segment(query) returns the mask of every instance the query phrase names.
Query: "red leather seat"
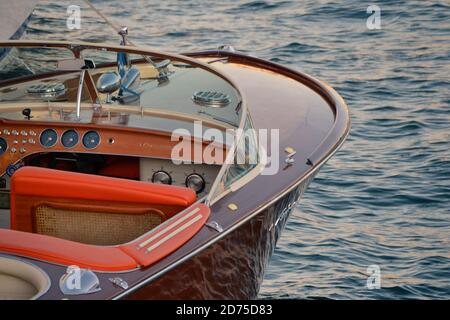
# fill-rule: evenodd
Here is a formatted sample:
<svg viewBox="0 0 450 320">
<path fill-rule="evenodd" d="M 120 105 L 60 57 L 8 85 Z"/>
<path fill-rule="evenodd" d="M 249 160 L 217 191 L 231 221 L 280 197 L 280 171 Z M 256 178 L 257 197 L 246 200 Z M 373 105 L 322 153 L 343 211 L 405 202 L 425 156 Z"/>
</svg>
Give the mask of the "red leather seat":
<svg viewBox="0 0 450 320">
<path fill-rule="evenodd" d="M 35 167 L 23 167 L 15 172 L 11 181 L 11 194 L 12 198 L 19 195 L 50 197 L 59 197 L 77 199 L 105 200 L 106 201 L 122 199 L 131 202 L 187 206 L 193 203 L 196 199 L 196 195 L 194 191 L 190 189 L 182 187 L 143 182 L 131 180 L 71 172 Z"/>
<path fill-rule="evenodd" d="M 103 207 L 111 209 L 115 212 L 131 212 L 139 208 L 151 208 L 163 212 L 167 218 L 179 212 L 194 203 L 196 199 L 196 193 L 189 188 L 101 176 L 63 171 L 36 167 L 23 167 L 15 172 L 11 180 L 11 227 L 16 230 L 33 232 L 32 212 L 37 205 L 49 202 L 60 205 L 75 206 L 79 204 L 85 208 L 91 206 L 95 208 Z"/>
<path fill-rule="evenodd" d="M 203 227 L 210 215 L 210 208 L 202 204 L 196 204 L 162 224 L 160 228 L 152 230 L 131 242 L 123 245 L 113 246 L 106 246 L 90 245 L 43 235 L 4 229 L 0 229 L 0 253 L 6 253 L 17 255 L 68 266 L 73 265 L 99 271 L 125 271 L 148 266 L 160 260 L 179 248 L 190 239 Z"/>
<path fill-rule="evenodd" d="M 0 253 L 8 253 L 54 263 L 65 265 L 76 265 L 82 268 L 87 268 L 102 271 L 117 271 L 134 269 L 138 267 L 137 262 L 130 256 L 118 247 L 89 245 L 38 234 L 2 229 L 0 229 Z"/>
<path fill-rule="evenodd" d="M 0 229 L 0 253 L 7 253 L 64 265 L 74 265 L 95 270 L 114 271 L 123 271 L 153 264 L 180 247 L 197 233 L 207 221 L 211 210 L 203 204 L 194 204 L 197 196 L 193 190 L 181 187 L 84 174 L 34 167 L 23 167 L 14 173 L 11 182 L 11 222 L 13 230 Z M 41 234 L 32 233 L 32 210 L 41 204 L 56 203 L 62 207 L 66 205 L 86 207 L 88 202 L 94 208 L 103 208 L 102 206 L 115 206 L 115 214 L 119 211 L 131 214 L 139 208 L 172 208 L 177 214 L 170 219 L 128 243 L 106 246 L 81 243 Z"/>
</svg>

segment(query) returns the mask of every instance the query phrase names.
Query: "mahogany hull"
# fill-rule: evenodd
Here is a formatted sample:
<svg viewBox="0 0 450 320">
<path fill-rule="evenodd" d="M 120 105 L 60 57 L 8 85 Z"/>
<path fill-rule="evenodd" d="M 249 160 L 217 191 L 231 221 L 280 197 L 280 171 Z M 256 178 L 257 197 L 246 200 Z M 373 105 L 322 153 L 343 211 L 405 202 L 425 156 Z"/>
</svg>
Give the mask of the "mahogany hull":
<svg viewBox="0 0 450 320">
<path fill-rule="evenodd" d="M 207 299 L 211 300 L 220 299 L 256 299 L 258 294 L 266 268 L 288 219 L 291 213 L 313 178 L 312 175 L 271 205 L 259 213 L 253 218 L 223 238 L 200 253 L 143 287 L 123 298 L 126 299 L 172 299 L 194 300 Z"/>
</svg>

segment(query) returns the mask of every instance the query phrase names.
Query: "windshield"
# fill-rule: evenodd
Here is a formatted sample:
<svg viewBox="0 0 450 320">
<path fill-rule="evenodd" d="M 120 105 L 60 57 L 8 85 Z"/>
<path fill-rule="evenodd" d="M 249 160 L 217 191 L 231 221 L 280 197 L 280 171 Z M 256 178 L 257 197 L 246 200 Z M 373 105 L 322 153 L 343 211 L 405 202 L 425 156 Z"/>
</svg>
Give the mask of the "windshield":
<svg viewBox="0 0 450 320">
<path fill-rule="evenodd" d="M 151 112 L 155 114 L 168 113 L 179 115 L 180 118 L 204 120 L 225 127 L 238 127 L 242 116 L 242 111 L 240 107 L 241 99 L 238 93 L 231 84 L 216 74 L 189 62 L 148 55 L 127 53 L 128 64 L 127 69 L 128 73 L 120 78 L 129 80 L 129 84 L 110 93 L 117 98 L 107 102 L 107 93 L 98 91 L 95 97 L 85 81 L 81 97 L 81 103 L 106 105 L 110 109 L 118 110 L 126 105 L 131 112 Z M 37 109 L 34 120 L 63 120 L 48 112 L 48 107 L 52 110 L 64 109 L 65 121 L 70 121 L 70 112 L 74 112 L 81 72 L 65 71 L 58 69 L 58 63 L 75 57 L 71 50 L 64 48 L 18 47 L 20 48 L 7 48 L 7 52 L 0 61 L 0 108 L 19 103 L 33 103 Z M 89 70 L 89 76 L 97 87 L 102 74 L 120 71 L 117 66 L 118 52 L 98 48 L 80 50 L 77 54 L 83 59 L 89 59 L 95 61 L 95 69 Z M 79 120 L 86 122 L 92 121 L 91 107 L 85 106 L 86 111 Z M 2 117 L 12 119 L 22 118 L 22 114 L 15 112 L 3 113 Z M 127 124 L 131 126 L 151 126 L 151 123 L 142 123 L 137 118 Z"/>
</svg>

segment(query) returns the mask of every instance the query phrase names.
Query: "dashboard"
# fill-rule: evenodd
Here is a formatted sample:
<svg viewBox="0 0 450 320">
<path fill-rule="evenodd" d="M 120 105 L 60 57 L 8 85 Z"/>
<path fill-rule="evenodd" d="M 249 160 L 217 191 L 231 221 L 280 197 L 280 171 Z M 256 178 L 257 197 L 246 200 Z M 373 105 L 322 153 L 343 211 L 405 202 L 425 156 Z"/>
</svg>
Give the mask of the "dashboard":
<svg viewBox="0 0 450 320">
<path fill-rule="evenodd" d="M 85 153 L 111 155 L 130 156 L 145 158 L 171 159 L 173 148 L 180 142 L 171 140 L 170 132 L 155 131 L 137 128 L 91 124 L 56 123 L 54 124 L 25 121 L 0 120 L 0 177 L 10 170 L 14 170 L 14 166 L 23 159 L 33 154 L 53 152 Z M 192 146 L 198 143 L 202 143 L 203 148 L 208 147 L 208 142 L 192 142 Z M 183 158 L 191 158 L 193 155 L 183 155 Z M 214 146 L 215 149 L 223 146 Z M 192 151 L 196 148 L 192 147 Z"/>
</svg>

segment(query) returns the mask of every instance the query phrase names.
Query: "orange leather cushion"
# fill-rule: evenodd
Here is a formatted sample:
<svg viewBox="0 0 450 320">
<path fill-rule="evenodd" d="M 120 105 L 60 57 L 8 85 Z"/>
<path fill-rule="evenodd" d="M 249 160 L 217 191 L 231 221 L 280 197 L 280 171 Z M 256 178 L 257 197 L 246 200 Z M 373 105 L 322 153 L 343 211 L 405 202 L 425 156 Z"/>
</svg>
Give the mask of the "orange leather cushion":
<svg viewBox="0 0 450 320">
<path fill-rule="evenodd" d="M 175 186 L 150 183 L 109 177 L 55 170 L 51 169 L 27 166 L 29 167 L 23 167 L 15 172 L 11 180 L 11 192 L 12 202 L 14 202 L 14 195 L 20 195 L 80 199 L 107 201 L 122 201 L 136 203 L 172 205 L 176 205 L 186 207 L 192 204 L 196 199 L 196 195 L 194 191 L 187 188 Z"/>
<path fill-rule="evenodd" d="M 76 265 L 83 268 L 87 268 L 102 271 L 118 271 L 134 269 L 138 267 L 136 261 L 118 247 L 107 247 L 88 245 L 47 236 L 12 230 L 0 229 L 0 252 L 5 252 L 33 258 L 41 260 L 66 265 Z"/>
<path fill-rule="evenodd" d="M 175 216 L 171 219 L 143 236 L 128 244 L 120 245 L 121 249 L 132 257 L 142 266 L 147 266 L 153 264 L 174 251 L 190 239 L 201 229 L 208 219 L 210 215 L 210 208 L 203 204 L 196 204 L 183 212 Z M 150 247 L 151 251 L 147 251 Z"/>
<path fill-rule="evenodd" d="M 43 235 L 4 229 L 0 229 L 0 253 L 8 253 L 64 265 L 75 265 L 84 268 L 101 271 L 123 271 L 148 266 L 160 260 L 179 248 L 195 235 L 204 225 L 210 215 L 210 208 L 202 204 L 196 204 L 163 224 L 144 235 L 127 244 L 116 246 L 100 246 L 84 244 Z"/>
</svg>

